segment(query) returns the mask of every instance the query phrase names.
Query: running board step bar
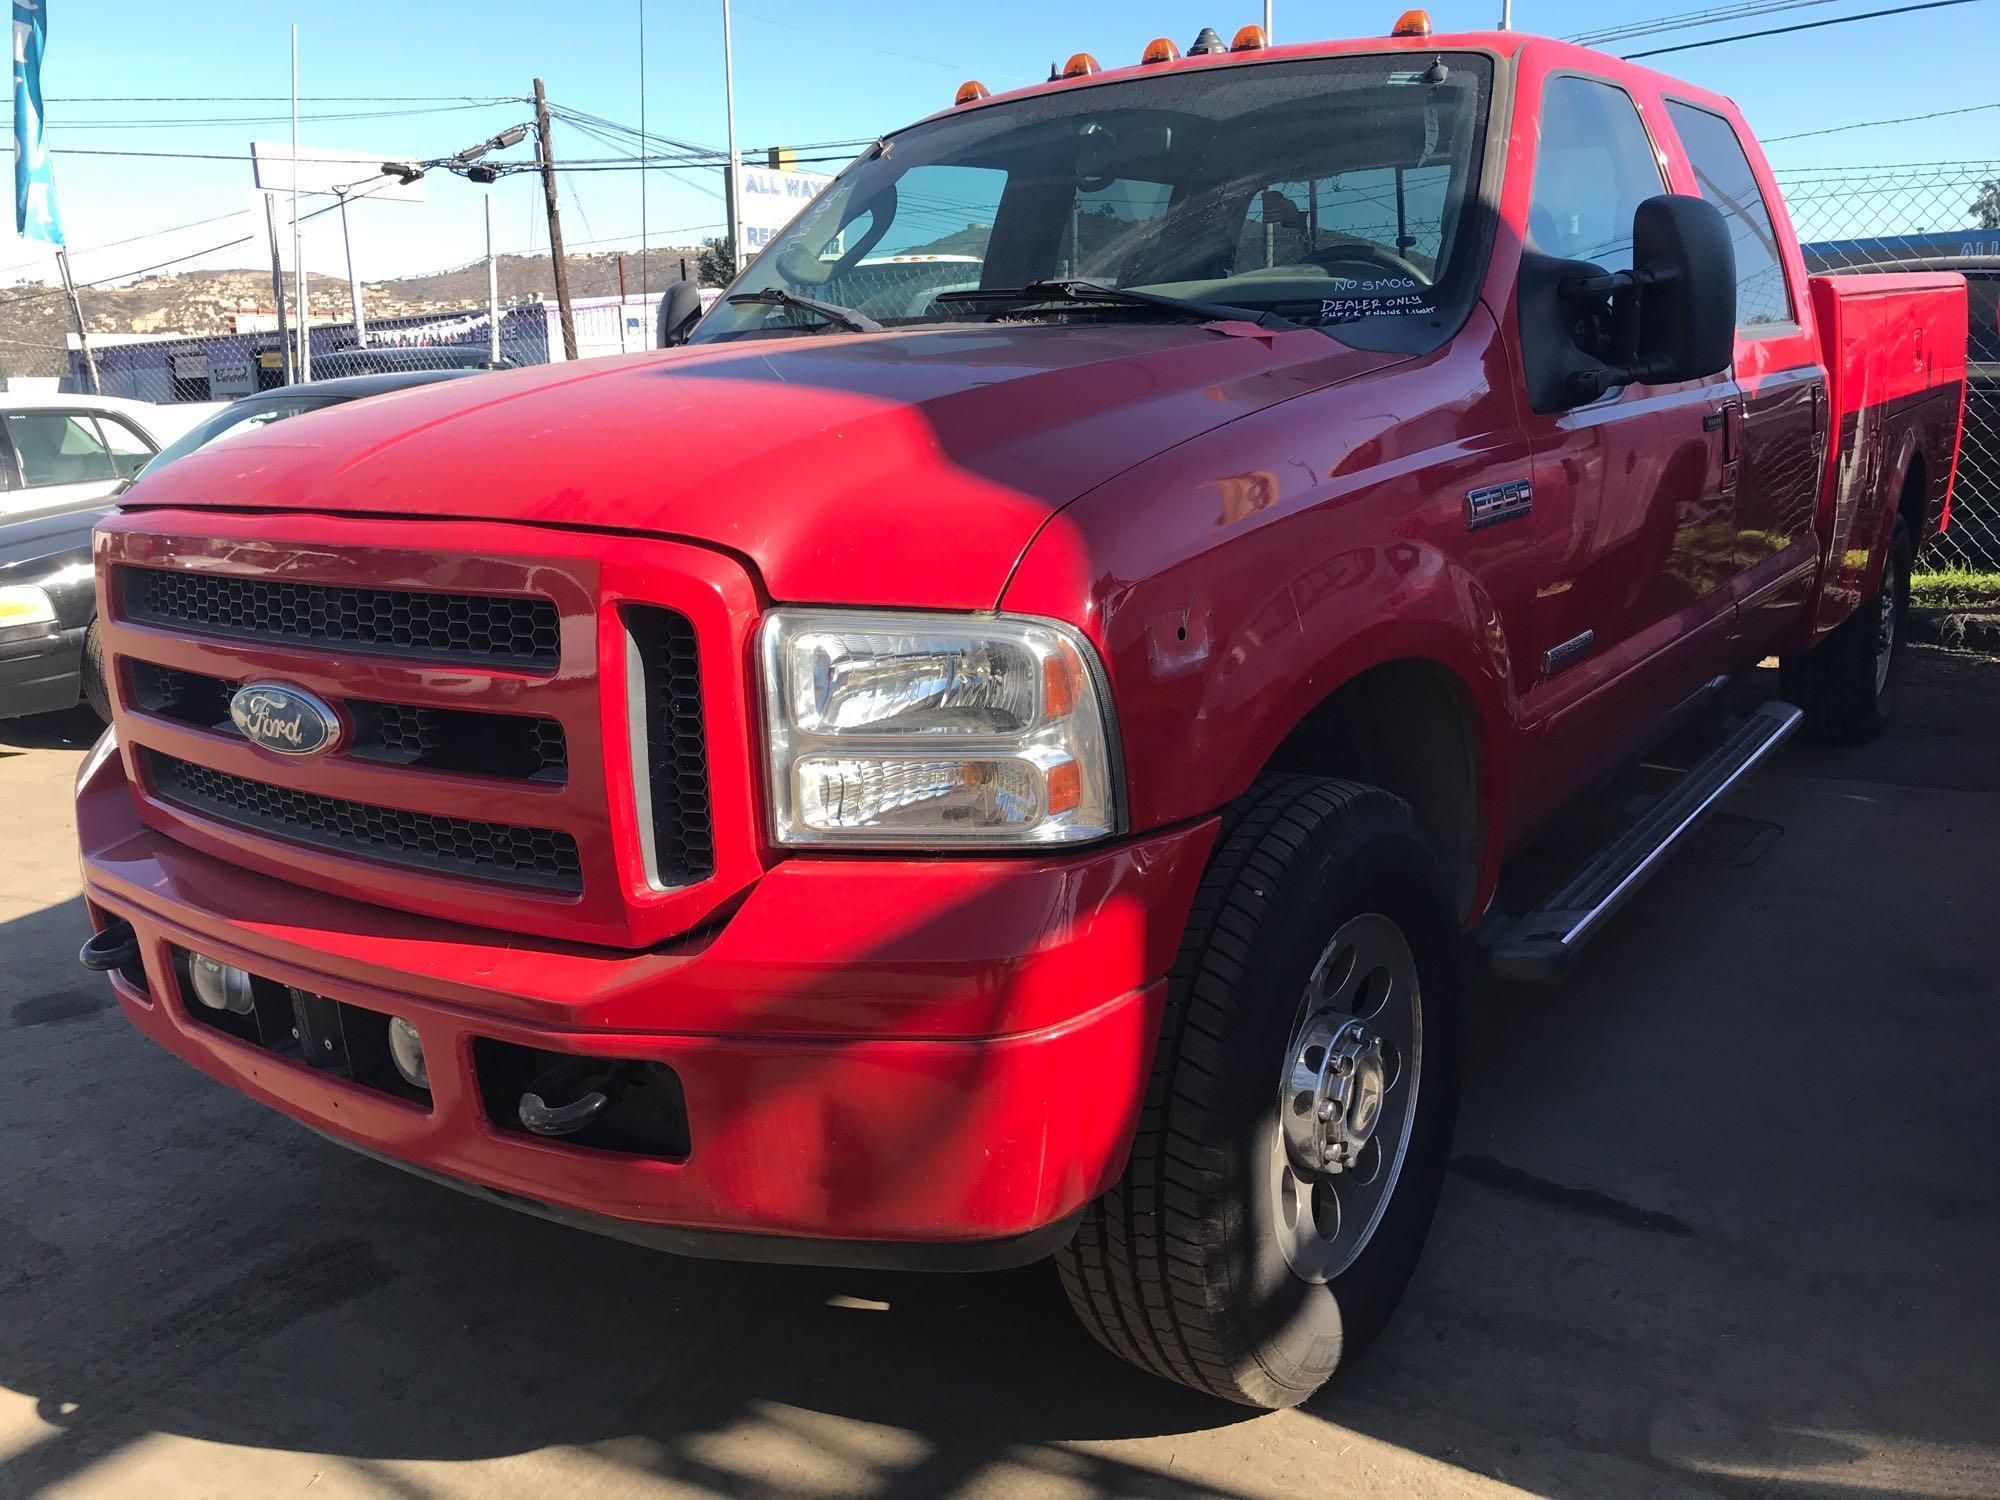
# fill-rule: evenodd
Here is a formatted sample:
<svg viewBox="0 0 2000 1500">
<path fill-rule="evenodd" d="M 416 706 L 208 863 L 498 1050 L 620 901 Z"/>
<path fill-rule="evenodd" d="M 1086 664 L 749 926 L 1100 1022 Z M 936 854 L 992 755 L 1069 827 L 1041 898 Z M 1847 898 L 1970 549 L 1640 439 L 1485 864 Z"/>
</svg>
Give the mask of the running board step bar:
<svg viewBox="0 0 2000 1500">
<path fill-rule="evenodd" d="M 1488 964 L 1495 973 L 1508 979 L 1537 980 L 1559 977 L 1573 964 L 1581 948 L 1660 866 L 1669 852 L 1702 822 L 1726 794 L 1779 747 L 1800 725 L 1802 714 L 1796 706 L 1773 702 L 1759 708 L 1633 823 L 1596 854 L 1536 910 L 1503 927 L 1488 948 Z"/>
</svg>

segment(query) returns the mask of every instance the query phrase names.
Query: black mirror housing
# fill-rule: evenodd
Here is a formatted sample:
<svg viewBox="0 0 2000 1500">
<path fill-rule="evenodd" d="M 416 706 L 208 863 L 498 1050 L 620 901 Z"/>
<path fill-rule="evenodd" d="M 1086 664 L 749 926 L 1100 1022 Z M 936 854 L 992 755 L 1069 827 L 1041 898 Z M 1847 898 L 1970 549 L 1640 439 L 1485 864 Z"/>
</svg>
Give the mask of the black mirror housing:
<svg viewBox="0 0 2000 1500">
<path fill-rule="evenodd" d="M 698 284 L 688 280 L 678 280 L 668 285 L 661 296 L 657 312 L 657 347 L 668 348 L 683 344 L 702 313 Z"/>
<path fill-rule="evenodd" d="M 1698 196 L 1665 194 L 1644 201 L 1634 213 L 1634 267 L 1650 280 L 1641 288 L 1639 329 L 1634 376 L 1648 383 L 1661 384 L 1710 376 L 1728 368 L 1733 360 L 1736 319 L 1736 277 L 1733 245 L 1726 219 L 1716 207 Z"/>
<path fill-rule="evenodd" d="M 1661 194 L 1639 204 L 1634 221 L 1634 270 L 1609 273 L 1588 264 L 1525 253 L 1518 301 L 1531 407 L 1540 414 L 1593 402 L 1607 391 L 1626 384 L 1669 384 L 1713 375 L 1728 369 L 1733 358 L 1736 316 L 1735 261 L 1727 220 L 1710 202 L 1691 195 Z"/>
</svg>

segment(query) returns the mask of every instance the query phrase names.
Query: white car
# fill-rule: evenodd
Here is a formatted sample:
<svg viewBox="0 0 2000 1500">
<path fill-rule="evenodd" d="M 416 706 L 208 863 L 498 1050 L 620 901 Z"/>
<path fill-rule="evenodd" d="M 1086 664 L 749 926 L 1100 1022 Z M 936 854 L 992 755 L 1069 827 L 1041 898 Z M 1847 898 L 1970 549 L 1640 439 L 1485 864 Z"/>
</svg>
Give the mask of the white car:
<svg viewBox="0 0 2000 1500">
<path fill-rule="evenodd" d="M 221 408 L 222 403 L 199 402 L 164 404 L 90 395 L 0 393 L 0 521 L 21 513 L 67 507 L 107 497 L 149 461 L 157 451 Z"/>
</svg>

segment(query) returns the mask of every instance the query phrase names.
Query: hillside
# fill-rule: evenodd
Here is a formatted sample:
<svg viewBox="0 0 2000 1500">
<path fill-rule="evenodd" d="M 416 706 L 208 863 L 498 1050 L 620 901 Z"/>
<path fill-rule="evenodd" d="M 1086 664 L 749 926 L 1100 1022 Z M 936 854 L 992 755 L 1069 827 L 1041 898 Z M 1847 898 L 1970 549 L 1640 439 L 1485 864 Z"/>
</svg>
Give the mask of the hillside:
<svg viewBox="0 0 2000 1500">
<path fill-rule="evenodd" d="M 234 269 L 159 274 L 124 285 L 83 288 L 80 295 L 88 328 L 94 333 L 228 333 L 233 314 L 273 310 L 269 270 Z M 54 375 L 65 370 L 69 310 L 60 290 L 30 284 L 0 291 L 0 376 Z M 371 319 L 484 306 L 487 294 L 486 265 L 483 261 L 441 272 L 363 283 L 364 309 Z M 498 258 L 500 300 L 503 305 L 555 297 L 551 260 L 543 255 Z M 567 257 L 573 297 L 616 295 L 619 289 L 617 253 Z M 308 289 L 316 319 L 346 318 L 349 296 L 345 280 L 314 273 Z M 692 272 L 697 253 L 695 246 L 650 249 L 646 261 L 652 291 L 678 276 L 682 255 Z M 636 253 L 625 253 L 628 292 L 636 296 L 639 283 Z"/>
</svg>

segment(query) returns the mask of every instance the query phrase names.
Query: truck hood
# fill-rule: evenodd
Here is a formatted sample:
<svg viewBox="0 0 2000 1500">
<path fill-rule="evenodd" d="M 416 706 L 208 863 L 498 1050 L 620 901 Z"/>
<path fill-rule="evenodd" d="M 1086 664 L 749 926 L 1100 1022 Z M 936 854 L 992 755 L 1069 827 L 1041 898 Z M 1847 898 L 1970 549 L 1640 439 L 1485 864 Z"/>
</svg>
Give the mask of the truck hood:
<svg viewBox="0 0 2000 1500">
<path fill-rule="evenodd" d="M 205 448 L 139 480 L 119 498 L 122 507 L 197 506 L 510 521 L 663 535 L 721 546 L 749 562 L 774 600 L 946 608 L 993 608 L 1019 555 L 1054 512 L 1135 463 L 1266 405 L 1400 361 L 1402 356 L 1349 349 L 1317 331 L 1268 332 L 1247 326 L 1126 323 L 929 329 L 870 335 L 816 335 L 720 344 L 482 375 L 302 415 Z"/>
</svg>

